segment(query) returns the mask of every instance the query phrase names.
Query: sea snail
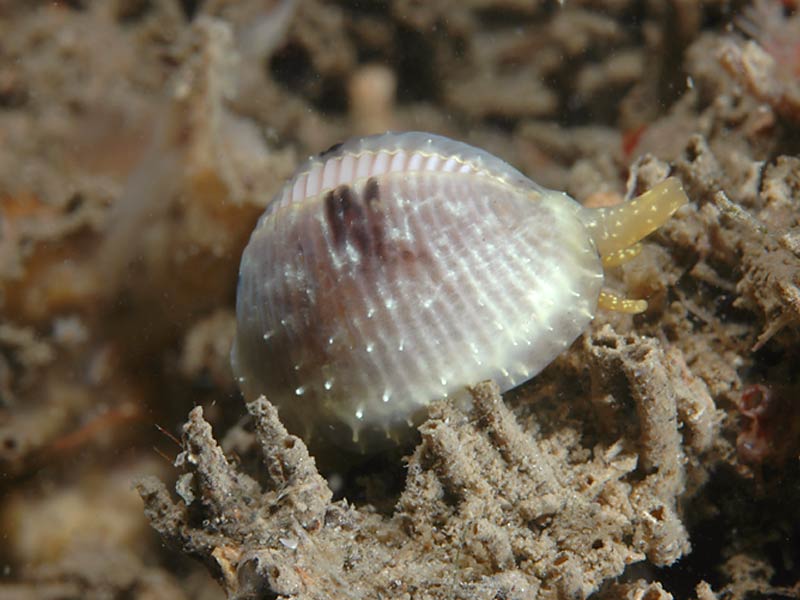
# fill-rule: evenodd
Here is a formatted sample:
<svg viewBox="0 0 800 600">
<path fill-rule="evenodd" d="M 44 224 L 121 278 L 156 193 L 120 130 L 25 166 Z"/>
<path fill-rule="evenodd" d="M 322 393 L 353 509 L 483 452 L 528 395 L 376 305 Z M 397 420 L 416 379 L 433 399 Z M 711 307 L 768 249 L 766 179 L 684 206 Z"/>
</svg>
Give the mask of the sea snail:
<svg viewBox="0 0 800 600">
<path fill-rule="evenodd" d="M 533 377 L 575 340 L 593 318 L 597 307 L 632 313 L 645 311 L 646 301 L 625 299 L 602 290 L 605 268 L 637 256 L 640 240 L 660 226 L 687 200 L 679 182 L 671 177 L 632 201 L 610 208 L 586 209 L 566 194 L 541 187 L 497 157 L 469 145 L 427 132 L 389 133 L 348 141 L 306 161 L 266 208 L 242 256 L 237 294 L 237 332 L 231 360 L 244 397 L 252 399 L 263 393 L 275 405 L 289 430 L 306 437 L 318 434 L 363 449 L 409 428 L 429 403 L 485 379 L 495 379 L 503 392 Z"/>
</svg>

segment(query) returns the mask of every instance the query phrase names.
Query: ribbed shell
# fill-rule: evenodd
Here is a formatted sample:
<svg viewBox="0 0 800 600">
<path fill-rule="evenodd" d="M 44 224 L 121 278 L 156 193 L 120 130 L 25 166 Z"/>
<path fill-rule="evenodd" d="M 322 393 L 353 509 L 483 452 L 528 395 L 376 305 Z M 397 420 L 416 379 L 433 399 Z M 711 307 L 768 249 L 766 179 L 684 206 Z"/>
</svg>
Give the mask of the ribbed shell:
<svg viewBox="0 0 800 600">
<path fill-rule="evenodd" d="M 429 402 L 487 378 L 495 379 L 504 391 L 534 376 L 578 336 L 594 315 L 603 275 L 600 259 L 579 216 L 580 206 L 564 194 L 543 189 L 496 157 L 470 146 L 428 133 L 385 134 L 351 141 L 306 162 L 267 207 L 242 257 L 237 303 L 237 338 L 233 355 L 234 368 L 246 398 L 264 394 L 278 406 L 286 425 L 300 434 L 346 430 L 363 442 L 365 432 L 392 433 L 404 428 Z"/>
</svg>

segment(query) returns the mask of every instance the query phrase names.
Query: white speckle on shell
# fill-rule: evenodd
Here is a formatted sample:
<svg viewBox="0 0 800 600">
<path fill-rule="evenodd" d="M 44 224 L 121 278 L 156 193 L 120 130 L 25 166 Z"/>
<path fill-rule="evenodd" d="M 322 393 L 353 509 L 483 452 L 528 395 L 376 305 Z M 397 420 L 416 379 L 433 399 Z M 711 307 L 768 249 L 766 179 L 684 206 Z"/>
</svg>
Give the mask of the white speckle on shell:
<svg viewBox="0 0 800 600">
<path fill-rule="evenodd" d="M 355 139 L 307 161 L 268 206 L 243 253 L 237 297 L 237 334 L 232 364 L 248 400 L 263 393 L 278 406 L 283 420 L 293 432 L 315 431 L 366 444 L 407 428 L 431 401 L 485 379 L 495 379 L 504 391 L 540 372 L 584 330 L 596 311 L 603 278 L 602 263 L 580 205 L 563 193 L 544 189 L 496 157 L 471 146 L 431 134 L 401 133 Z"/>
</svg>

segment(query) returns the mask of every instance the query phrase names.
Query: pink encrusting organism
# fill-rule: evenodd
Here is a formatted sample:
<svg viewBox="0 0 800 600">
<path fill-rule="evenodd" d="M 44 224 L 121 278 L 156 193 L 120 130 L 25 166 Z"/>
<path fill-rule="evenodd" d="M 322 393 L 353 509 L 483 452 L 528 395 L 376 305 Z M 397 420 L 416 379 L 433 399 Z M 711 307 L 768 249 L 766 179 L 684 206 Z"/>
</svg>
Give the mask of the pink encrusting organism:
<svg viewBox="0 0 800 600">
<path fill-rule="evenodd" d="M 740 431 L 737 437 L 737 453 L 741 461 L 750 465 L 757 466 L 770 464 L 781 468 L 788 460 L 797 460 L 800 455 L 800 404 L 797 400 L 800 387 L 796 382 L 783 384 L 755 384 L 747 386 L 742 392 L 739 402 L 739 410 L 741 417 Z"/>
<path fill-rule="evenodd" d="M 795 2 L 790 3 L 773 0 L 757 0 L 734 21 L 739 29 L 752 39 L 743 43 L 733 37 L 723 40 L 718 54 L 722 67 L 744 86 L 750 94 L 773 109 L 774 114 L 789 122 L 800 123 L 800 15 Z"/>
<path fill-rule="evenodd" d="M 788 3 L 775 0 L 755 0 L 752 6 L 747 8 L 740 18 L 736 20 L 736 24 L 740 30 L 756 41 L 775 60 L 777 75 L 783 80 L 800 80 L 800 12 L 794 7 L 794 12 L 787 15 Z"/>
</svg>

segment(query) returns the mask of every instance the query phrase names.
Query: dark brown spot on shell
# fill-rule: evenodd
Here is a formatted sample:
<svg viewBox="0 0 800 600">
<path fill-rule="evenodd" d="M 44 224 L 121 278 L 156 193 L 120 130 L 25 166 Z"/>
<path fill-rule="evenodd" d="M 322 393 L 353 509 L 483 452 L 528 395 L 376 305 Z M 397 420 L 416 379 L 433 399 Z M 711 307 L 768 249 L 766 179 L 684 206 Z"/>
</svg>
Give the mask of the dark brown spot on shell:
<svg viewBox="0 0 800 600">
<path fill-rule="evenodd" d="M 416 261 L 416 256 L 412 250 L 406 249 L 402 249 L 399 254 L 403 262 L 410 263 Z"/>
<path fill-rule="evenodd" d="M 325 199 L 325 205 L 326 217 L 331 230 L 334 245 L 338 250 L 342 250 L 349 239 L 364 256 L 370 253 L 370 242 L 366 215 L 351 187 L 347 185 L 341 185 L 326 194 Z"/>
<path fill-rule="evenodd" d="M 380 202 L 380 189 L 376 177 L 370 177 L 366 182 L 363 192 L 364 203 L 369 207 Z"/>
<path fill-rule="evenodd" d="M 364 203 L 367 207 L 368 215 L 369 230 L 372 242 L 372 252 L 375 257 L 382 261 L 386 261 L 386 250 L 384 230 L 384 215 L 381 209 L 380 202 L 380 190 L 378 182 L 375 177 L 370 177 L 366 182 L 362 194 Z"/>
<path fill-rule="evenodd" d="M 349 241 L 364 259 L 363 267 L 370 271 L 380 269 L 379 265 L 406 265 L 406 269 L 416 262 L 426 262 L 430 258 L 423 252 L 419 252 L 402 244 L 387 243 L 385 233 L 387 216 L 381 202 L 381 190 L 377 178 L 371 177 L 365 183 L 359 195 L 353 188 L 347 185 L 341 185 L 330 191 L 324 196 L 324 210 L 335 250 L 340 253 L 344 252 Z"/>
<path fill-rule="evenodd" d="M 318 158 L 325 158 L 337 152 L 341 148 L 343 144 L 340 142 L 334 144 L 324 151 L 318 154 Z"/>
</svg>

